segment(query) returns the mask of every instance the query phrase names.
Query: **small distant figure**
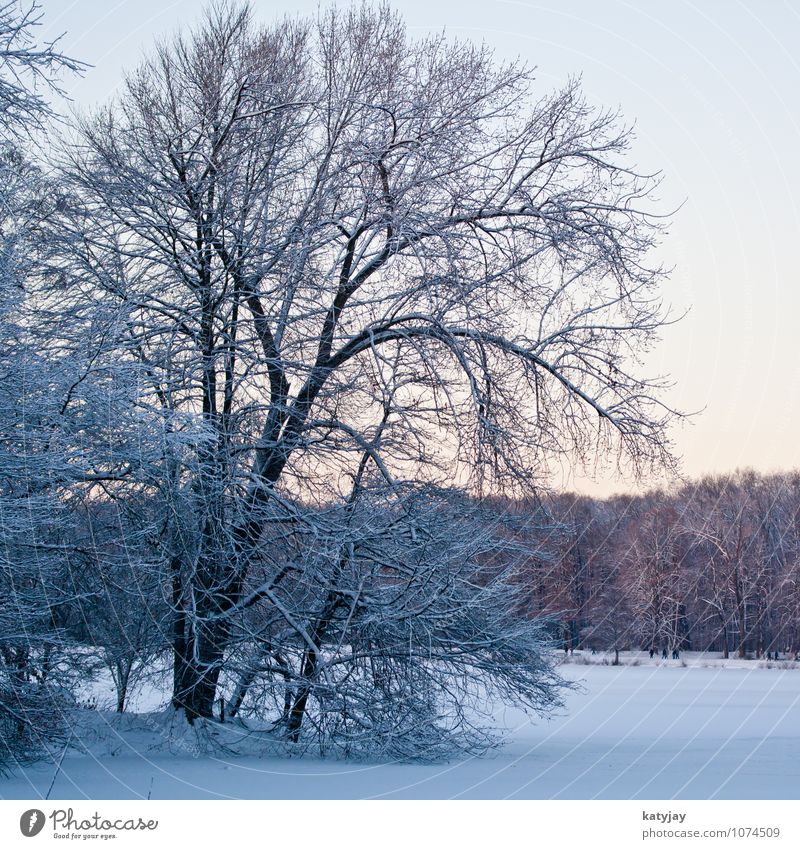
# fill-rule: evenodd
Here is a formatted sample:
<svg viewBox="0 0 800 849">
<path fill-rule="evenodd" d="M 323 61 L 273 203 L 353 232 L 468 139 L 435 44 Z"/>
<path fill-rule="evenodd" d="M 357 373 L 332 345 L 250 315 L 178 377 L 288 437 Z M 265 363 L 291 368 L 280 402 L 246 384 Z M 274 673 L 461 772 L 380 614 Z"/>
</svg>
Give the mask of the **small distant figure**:
<svg viewBox="0 0 800 849">
<path fill-rule="evenodd" d="M 774 660 L 776 660 L 776 661 L 780 659 L 778 650 L 777 649 L 774 653 Z"/>
<path fill-rule="evenodd" d="M 565 641 L 564 645 L 564 649 L 565 655 L 568 655 L 569 651 L 569 646 Z"/>
<path fill-rule="evenodd" d="M 662 652 L 662 659 L 667 659 L 667 651 L 666 647 L 663 647 Z"/>
<path fill-rule="evenodd" d="M 653 659 L 655 652 L 654 648 L 650 647 L 652 648 L 649 651 L 649 655 L 650 659 Z"/>
<path fill-rule="evenodd" d="M 672 652 L 672 659 L 676 660 L 679 659 L 679 650 L 675 647 Z"/>
<path fill-rule="evenodd" d="M 598 654 L 597 653 L 596 649 L 594 648 L 592 648 L 591 654 L 594 655 Z"/>
<path fill-rule="evenodd" d="M 770 650 L 768 650 L 767 653 L 767 661 L 772 660 L 772 654 Z"/>
</svg>

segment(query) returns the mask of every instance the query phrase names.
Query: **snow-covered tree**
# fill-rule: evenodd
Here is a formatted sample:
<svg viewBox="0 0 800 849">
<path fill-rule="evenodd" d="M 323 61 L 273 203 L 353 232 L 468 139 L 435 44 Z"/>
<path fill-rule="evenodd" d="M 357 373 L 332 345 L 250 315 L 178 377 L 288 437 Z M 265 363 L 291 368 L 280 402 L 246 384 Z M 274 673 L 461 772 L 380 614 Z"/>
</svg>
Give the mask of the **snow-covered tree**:
<svg viewBox="0 0 800 849">
<path fill-rule="evenodd" d="M 66 514 L 54 485 L 56 479 L 59 406 L 56 391 L 59 381 L 43 354 L 30 340 L 26 284 L 41 254 L 40 235 L 44 220 L 52 209 L 48 186 L 37 167 L 24 152 L 53 115 L 47 97 L 58 93 L 58 75 L 66 70 L 79 71 L 79 64 L 60 54 L 53 44 L 37 44 L 34 33 L 40 19 L 39 5 L 0 4 L 0 734 L 0 766 L 36 755 L 61 725 L 64 690 L 57 673 L 63 596 L 60 591 L 65 569 L 62 547 Z"/>
<path fill-rule="evenodd" d="M 321 693 L 352 718 L 345 689 L 366 682 L 365 654 L 348 645 L 341 612 L 381 643 L 410 638 L 404 657 L 370 673 L 372 682 L 395 679 L 413 656 L 426 704 L 437 703 L 433 669 L 459 657 L 458 641 L 486 626 L 498 681 L 532 707 L 546 709 L 549 698 L 531 697 L 534 679 L 551 680 L 534 647 L 532 624 L 500 627 L 499 577 L 474 584 L 483 556 L 439 551 L 449 526 L 459 528 L 452 501 L 430 495 L 423 522 L 408 505 L 445 487 L 472 492 L 529 492 L 553 459 L 615 449 L 636 467 L 670 460 L 665 428 L 672 415 L 659 399 L 662 382 L 639 374 L 633 353 L 647 349 L 665 318 L 658 295 L 663 272 L 645 259 L 661 230 L 647 199 L 657 180 L 638 173 L 626 158 L 632 135 L 616 114 L 588 106 L 575 80 L 556 93 L 540 92 L 524 63 L 498 63 L 487 48 L 436 37 L 412 40 L 398 16 L 385 7 L 324 12 L 316 19 L 258 27 L 246 6 L 213 5 L 198 30 L 159 46 L 108 107 L 79 122 L 62 155 L 60 216 L 49 236 L 55 253 L 44 308 L 58 315 L 64 348 L 90 348 L 93 374 L 121 375 L 133 394 L 128 417 L 109 423 L 117 448 L 97 462 L 96 475 L 117 478 L 105 491 L 116 500 L 141 491 L 164 505 L 162 573 L 172 588 L 173 703 L 190 717 L 211 717 L 232 660 L 268 641 L 288 735 L 298 737 L 313 692 L 318 717 L 325 713 Z M 431 659 L 419 663 L 412 622 L 401 615 L 417 591 L 443 628 L 429 628 Z M 331 666 L 317 630 L 334 605 L 336 649 L 350 659 Z M 363 547 L 329 522 L 356 515 L 367 539 L 381 524 L 380 543 Z M 380 498 L 348 499 L 365 463 L 383 486 Z M 348 601 L 364 580 L 371 587 L 367 609 Z M 423 559 L 400 593 L 405 557 Z M 317 680 L 321 668 L 339 681 L 329 692 Z M 285 555 L 300 540 L 315 540 L 305 554 Z"/>
</svg>

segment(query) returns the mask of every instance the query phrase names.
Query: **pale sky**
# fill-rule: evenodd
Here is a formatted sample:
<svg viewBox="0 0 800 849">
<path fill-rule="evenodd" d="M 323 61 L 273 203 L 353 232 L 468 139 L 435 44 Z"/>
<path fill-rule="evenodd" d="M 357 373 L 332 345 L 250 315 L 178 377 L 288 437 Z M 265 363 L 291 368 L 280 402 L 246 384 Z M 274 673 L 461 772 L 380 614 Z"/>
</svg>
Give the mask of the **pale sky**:
<svg viewBox="0 0 800 849">
<path fill-rule="evenodd" d="M 800 4 L 774 1 L 742 3 L 735 0 L 709 0 L 631 3 L 620 0 L 397 0 L 391 4 L 403 14 L 412 32 L 444 29 L 456 36 L 487 41 L 503 59 L 520 56 L 535 66 L 543 92 L 558 86 L 570 75 L 581 74 L 586 95 L 599 104 L 616 107 L 638 126 L 634 156 L 643 169 L 664 171 L 663 209 L 679 207 L 660 255 L 675 271 L 663 294 L 678 312 L 691 307 L 686 319 L 664 331 L 662 343 L 648 360 L 651 370 L 669 373 L 677 383 L 668 401 L 684 411 L 703 410 L 673 435 L 687 476 L 746 467 L 767 471 L 800 467 L 797 443 L 800 418 L 800 370 L 797 366 L 800 306 L 800 270 L 794 256 L 800 240 L 800 71 Z M 68 81 L 67 88 L 77 106 L 90 106 L 112 96 L 125 68 L 132 68 L 155 39 L 197 19 L 203 5 L 191 0 L 43 0 L 45 37 L 64 32 L 62 51 L 94 65 L 81 80 Z M 267 22 L 286 13 L 314 12 L 317 1 L 253 0 L 257 15 Z M 606 493 L 630 487 L 619 481 L 578 481 L 573 484 L 582 490 Z"/>
</svg>

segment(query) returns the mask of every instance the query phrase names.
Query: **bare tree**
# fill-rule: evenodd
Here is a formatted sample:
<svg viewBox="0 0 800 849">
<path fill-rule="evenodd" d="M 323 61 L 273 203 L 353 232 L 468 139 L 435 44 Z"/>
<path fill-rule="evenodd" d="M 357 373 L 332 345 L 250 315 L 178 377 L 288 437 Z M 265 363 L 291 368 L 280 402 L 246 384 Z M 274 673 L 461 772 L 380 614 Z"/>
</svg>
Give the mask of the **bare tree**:
<svg viewBox="0 0 800 849">
<path fill-rule="evenodd" d="M 93 374 L 126 372 L 139 387 L 131 429 L 160 434 L 146 451 L 119 460 L 114 498 L 143 487 L 176 507 L 164 535 L 173 590 L 174 703 L 190 717 L 210 717 L 243 606 L 263 609 L 312 654 L 318 654 L 313 632 L 328 591 L 305 562 L 289 566 L 271 551 L 271 527 L 279 540 L 318 521 L 318 507 L 344 501 L 364 454 L 391 493 L 403 493 L 403 481 L 487 491 L 529 492 L 554 457 L 583 457 L 615 447 L 636 466 L 671 460 L 664 428 L 673 415 L 659 399 L 663 381 L 638 374 L 635 354 L 649 347 L 666 318 L 657 294 L 663 273 L 646 262 L 662 228 L 647 199 L 658 179 L 638 173 L 625 159 L 632 135 L 616 114 L 589 107 L 576 80 L 554 93 L 536 93 L 532 70 L 520 63 L 498 64 L 487 48 L 436 37 L 412 41 L 398 16 L 385 7 L 325 12 L 316 20 L 257 27 L 247 6 L 214 5 L 194 34 L 165 43 L 127 80 L 119 99 L 78 125 L 63 157 L 63 214 L 52 234 L 51 308 L 59 314 L 65 349 L 73 338 L 93 350 Z M 316 605 L 290 602 L 304 585 L 316 594 Z"/>
<path fill-rule="evenodd" d="M 58 460 L 47 450 L 58 411 L 52 394 L 60 379 L 27 335 L 26 287 L 40 253 L 38 235 L 50 208 L 47 182 L 23 150 L 53 116 L 47 97 L 57 94 L 59 73 L 79 70 L 81 65 L 60 54 L 53 44 L 37 44 L 34 35 L 40 16 L 37 3 L 26 7 L 11 2 L 0 5 L 0 336 L 0 616 L 0 766 L 39 755 L 63 725 L 64 683 L 55 673 L 61 632 L 60 581 L 64 572 L 64 560 L 59 556 L 66 518 L 53 484 Z"/>
<path fill-rule="evenodd" d="M 587 623 L 581 631 L 581 637 L 585 644 L 594 650 L 598 648 L 611 650 L 615 653 L 612 665 L 620 665 L 619 651 L 631 648 L 637 636 L 636 625 L 625 587 L 621 584 L 618 572 L 611 572 L 602 579 L 598 590 L 589 603 Z"/>
<path fill-rule="evenodd" d="M 102 499 L 91 504 L 91 511 L 79 516 L 79 509 L 73 509 L 73 538 L 66 554 L 69 562 L 70 588 L 74 601 L 69 604 L 69 633 L 87 656 L 95 656 L 110 675 L 116 692 L 116 710 L 124 713 L 131 692 L 143 678 L 164 673 L 163 659 L 168 652 L 169 617 L 168 592 L 160 562 L 159 540 L 140 532 L 157 524 L 156 516 L 162 505 L 152 500 L 124 501 L 117 499 Z"/>
<path fill-rule="evenodd" d="M 767 565 L 761 530 L 764 517 L 758 515 L 748 494 L 739 484 L 738 480 L 729 478 L 714 482 L 708 487 L 710 498 L 696 499 L 687 524 L 687 532 L 701 551 L 704 561 L 702 593 L 710 615 L 716 619 L 723 642 L 723 654 L 726 658 L 731 647 L 735 647 L 738 657 L 745 657 L 757 634 L 760 608 L 759 597 Z"/>
<path fill-rule="evenodd" d="M 667 647 L 671 650 L 684 647 L 685 611 L 688 589 L 682 565 L 682 551 L 679 544 L 683 528 L 677 513 L 662 495 L 650 496 L 649 509 L 628 523 L 627 542 L 621 564 L 634 618 L 643 646 L 652 649 Z"/>
</svg>

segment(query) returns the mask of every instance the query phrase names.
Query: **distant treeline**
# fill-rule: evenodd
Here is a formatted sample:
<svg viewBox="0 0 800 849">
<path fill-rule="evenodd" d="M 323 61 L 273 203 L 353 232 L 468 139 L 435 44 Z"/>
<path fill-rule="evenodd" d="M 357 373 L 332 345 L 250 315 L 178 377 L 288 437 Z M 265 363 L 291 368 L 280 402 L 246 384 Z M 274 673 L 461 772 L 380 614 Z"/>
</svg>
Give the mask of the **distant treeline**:
<svg viewBox="0 0 800 849">
<path fill-rule="evenodd" d="M 620 496 L 605 500 L 582 496 L 561 495 L 550 498 L 535 515 L 545 514 L 550 521 L 518 525 L 514 533 L 537 538 L 539 552 L 527 559 L 521 571 L 526 609 L 531 616 L 552 615 L 558 624 L 553 635 L 567 648 L 628 649 L 687 649 L 757 657 L 770 652 L 796 654 L 800 648 L 800 472 L 765 476 L 748 470 L 731 475 L 704 478 L 669 491 L 655 491 L 639 496 Z M 529 510 L 521 505 L 506 505 L 503 509 L 521 519 Z"/>
</svg>

